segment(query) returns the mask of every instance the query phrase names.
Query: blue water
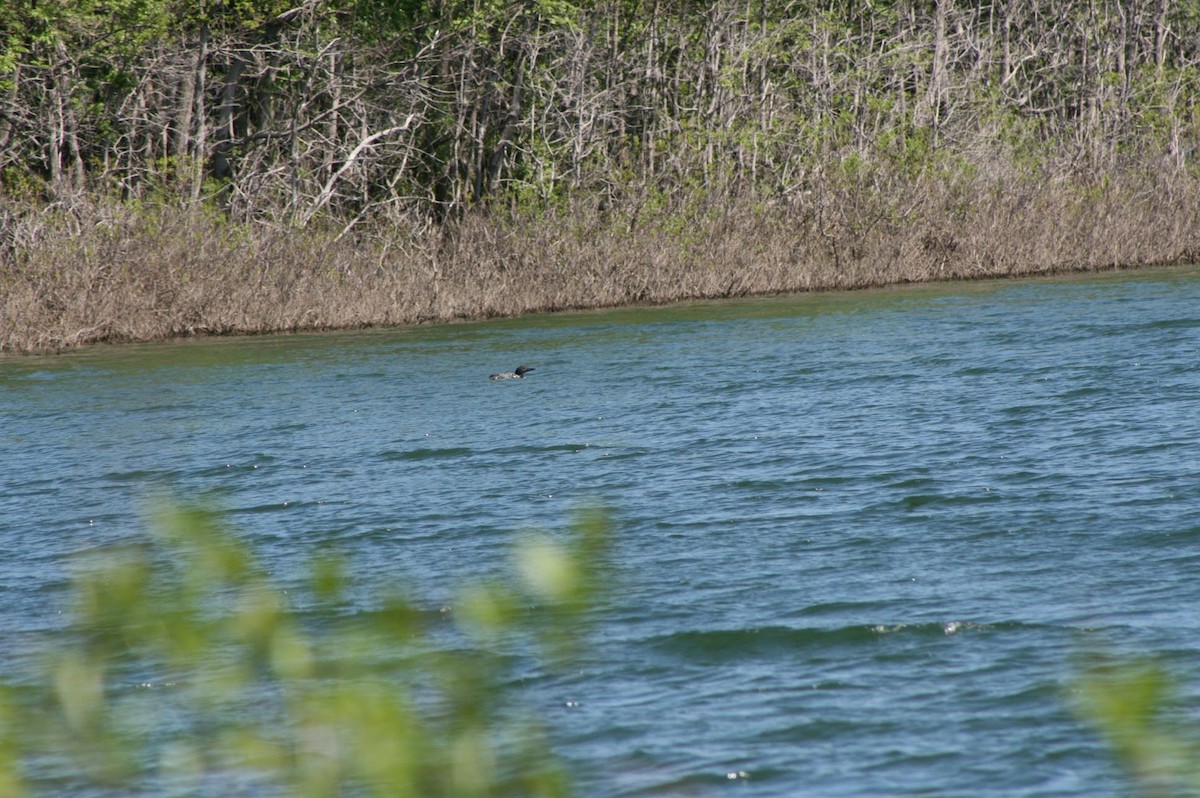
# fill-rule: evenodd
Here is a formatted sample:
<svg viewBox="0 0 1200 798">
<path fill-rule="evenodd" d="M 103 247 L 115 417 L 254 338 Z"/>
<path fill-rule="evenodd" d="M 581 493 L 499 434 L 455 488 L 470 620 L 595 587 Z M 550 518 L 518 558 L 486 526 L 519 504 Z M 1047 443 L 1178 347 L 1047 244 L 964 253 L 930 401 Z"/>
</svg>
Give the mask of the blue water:
<svg viewBox="0 0 1200 798">
<path fill-rule="evenodd" d="M 928 287 L 553 316 L 402 330 L 215 340 L 105 348 L 46 358 L 0 360 L 0 639 L 19 641 L 62 626 L 71 556 L 136 536 L 145 499 L 164 489 L 220 504 L 284 586 L 303 582 L 309 556 L 332 544 L 352 559 L 353 600 L 366 608 L 381 590 L 400 583 L 435 607 L 451 602 L 461 584 L 503 570 L 513 537 L 530 528 L 562 529 L 577 506 L 600 500 L 615 512 L 614 582 L 577 671 L 532 684 L 530 698 L 578 772 L 582 796 L 1009 796 L 1118 796 L 1128 790 L 1100 742 L 1070 713 L 1069 700 L 1077 653 L 1093 650 L 1156 654 L 1179 678 L 1182 694 L 1195 700 L 1200 673 L 1200 270 Z M 488 382 L 488 373 L 536 365 L 526 380 Z"/>
</svg>

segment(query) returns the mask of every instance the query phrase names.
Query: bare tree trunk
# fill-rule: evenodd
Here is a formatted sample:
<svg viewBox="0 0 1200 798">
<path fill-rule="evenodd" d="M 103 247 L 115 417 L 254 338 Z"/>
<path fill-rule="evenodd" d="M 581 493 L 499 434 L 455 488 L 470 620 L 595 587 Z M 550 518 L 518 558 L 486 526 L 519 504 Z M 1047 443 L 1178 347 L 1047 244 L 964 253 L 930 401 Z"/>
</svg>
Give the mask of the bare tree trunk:
<svg viewBox="0 0 1200 798">
<path fill-rule="evenodd" d="M 946 93 L 946 65 L 948 49 L 946 35 L 946 6 L 952 0 L 935 0 L 934 37 L 934 51 L 929 84 L 926 99 L 926 111 L 929 124 L 933 131 L 935 145 L 938 140 L 942 111 Z"/>
<path fill-rule="evenodd" d="M 491 156 L 487 171 L 487 183 L 492 186 L 499 179 L 501 170 L 522 119 L 522 107 L 525 78 L 525 71 L 524 60 L 520 59 L 515 68 L 516 74 L 513 84 L 507 110 L 507 118 L 494 151 Z"/>
<path fill-rule="evenodd" d="M 1167 18 L 1170 4 L 1170 0 L 1159 0 L 1158 12 L 1155 22 L 1155 59 L 1156 71 L 1160 76 L 1164 68 L 1166 53 L 1166 46 L 1169 30 Z"/>
<path fill-rule="evenodd" d="M 216 129 L 216 141 L 213 151 L 210 174 L 221 181 L 232 176 L 232 168 L 229 160 L 235 139 L 234 121 L 238 103 L 241 77 L 245 71 L 247 64 L 245 57 L 239 52 L 234 52 L 231 56 L 224 80 L 224 84 Z"/>
<path fill-rule="evenodd" d="M 207 144 L 207 135 L 208 131 L 206 99 L 207 56 L 209 36 L 209 29 L 207 25 L 203 25 L 200 32 L 200 40 L 195 79 L 195 103 L 196 129 L 193 143 L 192 180 L 192 198 L 197 201 L 201 196 L 204 179 L 204 163 Z"/>
<path fill-rule="evenodd" d="M 49 137 L 47 144 L 46 158 L 50 179 L 50 185 L 55 191 L 60 187 L 62 179 L 62 155 L 65 125 L 63 110 L 64 101 L 59 92 L 59 81 L 55 75 L 51 75 L 49 79 L 51 83 L 51 101 L 46 107 L 48 117 Z"/>
<path fill-rule="evenodd" d="M 190 149 L 195 107 L 195 101 L 197 82 L 198 60 L 203 56 L 197 46 L 191 64 L 181 70 L 177 83 L 176 109 L 172 126 L 172 134 L 170 149 L 172 155 L 182 159 L 187 157 Z"/>
<path fill-rule="evenodd" d="M 0 96 L 0 152 L 4 152 L 9 150 L 14 138 L 16 109 L 19 97 L 18 88 L 22 80 L 22 73 L 21 64 L 16 64 L 9 78 L 10 82 L 8 87 Z"/>
</svg>

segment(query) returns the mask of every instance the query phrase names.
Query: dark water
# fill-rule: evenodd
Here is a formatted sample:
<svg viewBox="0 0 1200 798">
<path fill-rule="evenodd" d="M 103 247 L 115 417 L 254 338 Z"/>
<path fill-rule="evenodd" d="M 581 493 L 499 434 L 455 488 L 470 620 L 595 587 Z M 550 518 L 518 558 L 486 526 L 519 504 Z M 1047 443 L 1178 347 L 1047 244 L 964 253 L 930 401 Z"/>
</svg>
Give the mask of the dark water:
<svg viewBox="0 0 1200 798">
<path fill-rule="evenodd" d="M 437 605 L 465 581 L 501 568 L 513 535 L 531 527 L 562 528 L 578 504 L 599 498 L 616 512 L 616 590 L 577 674 L 534 687 L 532 701 L 556 728 L 589 796 L 742 794 L 764 796 L 1116 796 L 1126 792 L 1104 750 L 1067 709 L 1073 654 L 1093 648 L 1157 654 L 1181 679 L 1185 696 L 1196 697 L 1200 666 L 1200 272 L 1192 270 L 1094 278 L 938 287 L 550 317 L 386 332 L 208 341 L 92 350 L 53 358 L 0 361 L 0 638 L 12 641 L 60 624 L 65 557 L 134 535 L 142 499 L 163 486 L 185 496 L 214 492 L 283 583 L 299 578 L 309 555 L 332 542 L 353 557 L 357 601 L 367 606 L 375 589 L 402 581 Z M 522 363 L 538 367 L 525 381 L 489 382 L 486 375 Z"/>
</svg>

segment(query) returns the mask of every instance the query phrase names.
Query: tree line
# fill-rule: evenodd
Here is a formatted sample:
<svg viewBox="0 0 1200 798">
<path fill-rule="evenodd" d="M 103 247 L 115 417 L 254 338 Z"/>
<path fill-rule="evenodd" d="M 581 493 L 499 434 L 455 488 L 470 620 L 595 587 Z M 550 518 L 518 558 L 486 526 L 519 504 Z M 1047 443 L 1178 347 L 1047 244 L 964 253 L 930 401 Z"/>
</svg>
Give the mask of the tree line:
<svg viewBox="0 0 1200 798">
<path fill-rule="evenodd" d="M 868 174 L 875 180 L 968 173 L 994 175 L 1107 174 L 1132 170 L 1184 174 L 1193 169 L 1200 118 L 1200 3 L 1195 0 L 862 0 L 848 3 L 829 0 L 521 0 L 108 0 L 8 0 L 0 10 L 0 184 L 7 195 L 50 200 L 79 191 L 124 199 L 164 198 L 215 203 L 237 219 L 267 218 L 305 227 L 319 220 L 348 228 L 370 221 L 434 223 L 477 209 L 532 211 L 579 198 L 635 215 L 639 209 L 688 197 L 747 198 L 803 206 L 811 191 Z"/>
</svg>

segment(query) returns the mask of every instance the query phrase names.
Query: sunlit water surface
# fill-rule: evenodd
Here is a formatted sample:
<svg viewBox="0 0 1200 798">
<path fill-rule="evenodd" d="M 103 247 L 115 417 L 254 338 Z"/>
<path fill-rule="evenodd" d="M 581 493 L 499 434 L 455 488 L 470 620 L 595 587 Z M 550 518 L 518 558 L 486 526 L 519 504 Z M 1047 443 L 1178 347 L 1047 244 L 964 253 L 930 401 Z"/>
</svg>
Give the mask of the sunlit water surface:
<svg viewBox="0 0 1200 798">
<path fill-rule="evenodd" d="M 165 488 L 185 497 L 214 495 L 283 584 L 299 583 L 309 557 L 333 544 L 353 561 L 354 601 L 368 608 L 380 589 L 402 583 L 434 607 L 453 601 L 457 585 L 503 570 L 511 540 L 528 528 L 562 529 L 579 504 L 601 500 L 616 514 L 614 587 L 575 673 L 531 684 L 529 699 L 550 723 L 579 776 L 581 795 L 938 796 L 1117 796 L 1125 789 L 1103 748 L 1068 709 L 1074 654 L 1089 649 L 1155 653 L 1180 677 L 1185 695 L 1196 696 L 1200 676 L 1200 271 L 928 287 L 554 316 L 392 331 L 215 340 L 96 349 L 54 357 L 0 361 L 0 640 L 22 640 L 57 628 L 66 609 L 64 564 L 72 555 L 136 536 L 145 498 Z M 537 367 L 524 381 L 489 382 L 487 375 L 523 363 Z"/>
</svg>

